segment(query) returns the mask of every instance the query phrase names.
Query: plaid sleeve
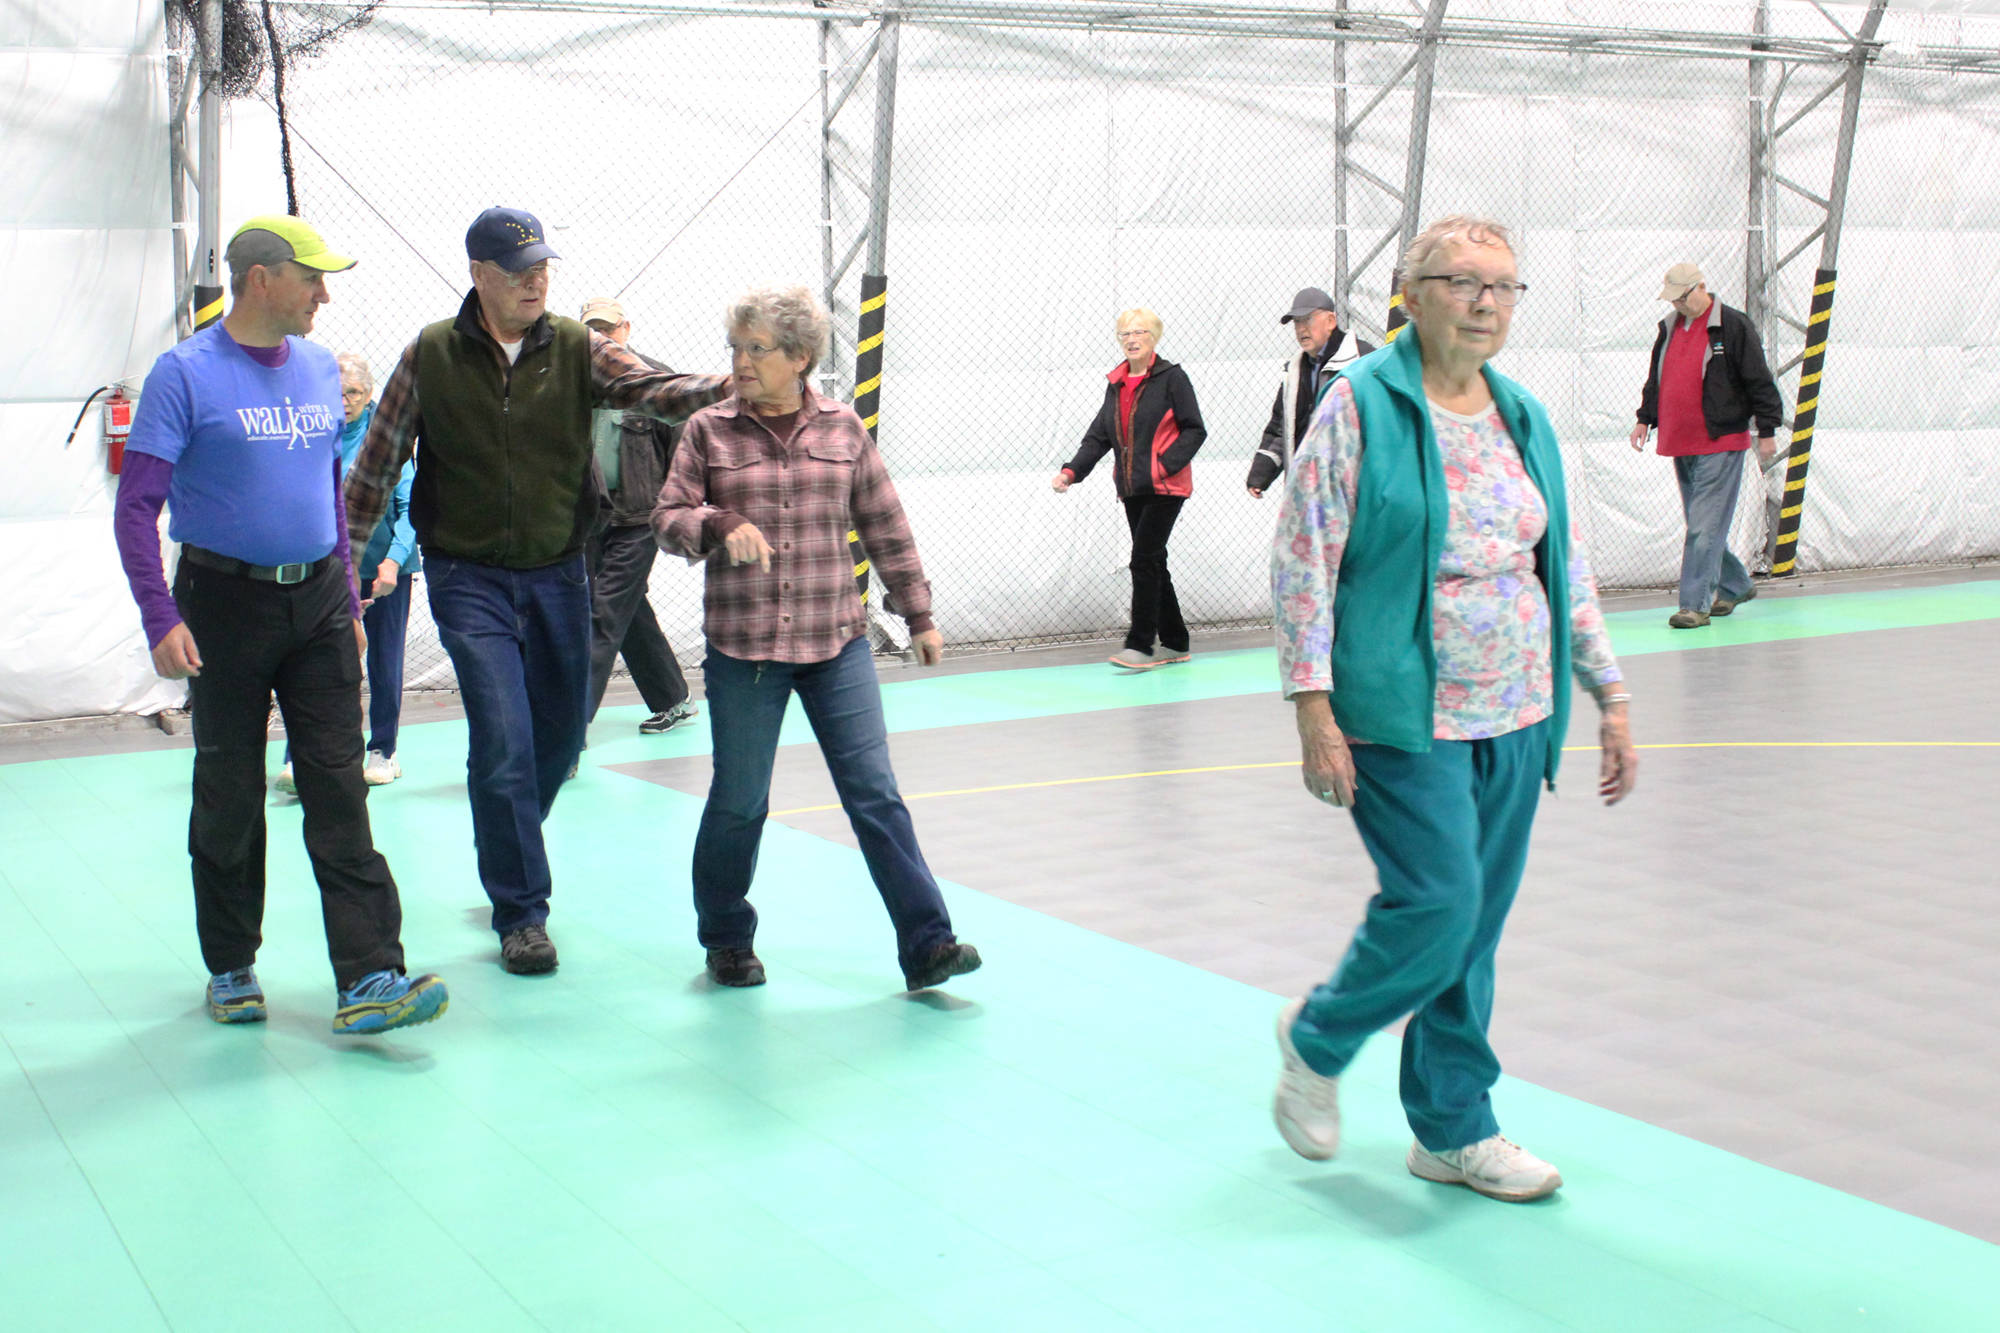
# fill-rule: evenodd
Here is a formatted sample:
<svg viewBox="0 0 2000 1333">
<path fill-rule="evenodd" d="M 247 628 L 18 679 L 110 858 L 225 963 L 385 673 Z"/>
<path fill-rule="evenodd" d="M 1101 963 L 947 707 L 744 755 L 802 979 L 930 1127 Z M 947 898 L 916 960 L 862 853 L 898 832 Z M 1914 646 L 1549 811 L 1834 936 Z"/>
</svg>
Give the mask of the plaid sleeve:
<svg viewBox="0 0 2000 1333">
<path fill-rule="evenodd" d="M 363 551 L 389 505 L 404 466 L 412 454 L 422 424 L 416 393 L 417 342 L 413 340 L 405 349 L 378 402 L 367 434 L 348 471 L 343 495 L 351 548 Z"/>
<path fill-rule="evenodd" d="M 924 571 L 905 512 L 875 441 L 856 426 L 861 437 L 850 504 L 855 526 L 872 568 L 880 575 L 893 596 L 895 609 L 910 623 L 929 616 L 932 608 L 931 588 Z"/>
<path fill-rule="evenodd" d="M 727 396 L 728 376 L 681 374 L 655 367 L 614 340 L 592 330 L 590 337 L 591 368 L 594 394 L 599 406 L 633 410 L 674 424 L 685 420 L 694 412 Z"/>
</svg>

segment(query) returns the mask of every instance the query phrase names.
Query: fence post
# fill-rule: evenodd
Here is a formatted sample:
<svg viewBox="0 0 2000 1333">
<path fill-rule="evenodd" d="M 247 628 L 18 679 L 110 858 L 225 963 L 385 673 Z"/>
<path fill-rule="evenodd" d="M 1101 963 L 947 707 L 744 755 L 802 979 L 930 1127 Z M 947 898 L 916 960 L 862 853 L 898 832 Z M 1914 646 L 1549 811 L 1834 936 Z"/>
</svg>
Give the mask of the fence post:
<svg viewBox="0 0 2000 1333">
<path fill-rule="evenodd" d="M 883 15 L 876 59 L 876 102 L 874 154 L 870 188 L 870 213 L 866 266 L 863 273 L 857 335 L 854 407 L 872 437 L 878 437 L 886 305 L 886 239 L 892 159 L 895 88 L 901 17 L 893 12 Z M 847 533 L 858 593 L 867 611 L 870 598 L 869 562 L 855 531 Z"/>
</svg>

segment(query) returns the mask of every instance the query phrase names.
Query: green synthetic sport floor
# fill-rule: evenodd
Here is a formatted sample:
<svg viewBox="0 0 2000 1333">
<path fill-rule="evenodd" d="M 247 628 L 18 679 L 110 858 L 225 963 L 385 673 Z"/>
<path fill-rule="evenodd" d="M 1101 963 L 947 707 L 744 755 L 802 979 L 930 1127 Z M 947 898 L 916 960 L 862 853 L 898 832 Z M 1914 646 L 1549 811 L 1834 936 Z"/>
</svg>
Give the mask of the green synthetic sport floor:
<svg viewBox="0 0 2000 1333">
<path fill-rule="evenodd" d="M 849 1330 L 1670 1330 L 1674 1332 L 1999 1329 L 2000 1249 L 1512 1079 L 1499 1092 L 1509 1134 L 1558 1161 L 1568 1184 L 1550 1201 L 1513 1207 L 1408 1177 L 1392 1038 L 1373 1041 L 1343 1085 L 1347 1137 L 1335 1163 L 1298 1160 L 1270 1128 L 1274 996 L 957 886 L 937 864 L 960 934 L 981 946 L 989 966 L 940 993 L 901 995 L 890 934 L 857 853 L 774 822 L 767 831 L 756 891 L 770 986 L 726 993 L 701 982 L 685 872 L 700 801 L 608 766 L 706 749 L 706 729 L 596 742 L 548 825 L 562 970 L 539 980 L 502 974 L 472 865 L 461 723 L 407 726 L 400 750 L 408 777 L 370 801 L 375 830 L 402 886 L 410 964 L 448 979 L 452 1007 L 439 1023 L 374 1040 L 333 1037 L 331 982 L 294 804 L 270 808 L 270 899 L 260 973 L 272 1003 L 269 1025 L 221 1029 L 203 1016 L 185 857 L 187 750 L 0 765 L 0 1329 L 9 1330 Z M 1271 691 L 1272 655 L 1266 650 L 1198 655 L 1188 668 L 1122 681 L 1100 666 L 1032 668 L 899 680 L 884 687 L 893 731 Z M 1935 588 L 1766 600 L 1701 637 L 1668 635 L 1655 610 L 1611 617 L 1622 654 L 2000 617 L 2000 580 Z M 996 838 L 1066 836 L 1021 827 Z"/>
</svg>

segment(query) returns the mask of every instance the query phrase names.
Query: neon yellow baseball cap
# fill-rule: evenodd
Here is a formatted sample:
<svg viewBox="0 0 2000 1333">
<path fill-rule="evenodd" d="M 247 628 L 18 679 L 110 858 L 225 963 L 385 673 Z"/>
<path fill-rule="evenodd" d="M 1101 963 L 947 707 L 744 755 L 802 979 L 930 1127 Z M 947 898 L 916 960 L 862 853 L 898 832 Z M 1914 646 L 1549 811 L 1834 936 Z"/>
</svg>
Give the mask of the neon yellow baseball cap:
<svg viewBox="0 0 2000 1333">
<path fill-rule="evenodd" d="M 226 261 L 233 271 L 255 265 L 273 265 L 288 260 L 325 273 L 344 271 L 357 265 L 355 259 L 331 251 L 317 231 L 299 218 L 285 215 L 262 215 L 250 219 L 241 225 L 232 236 L 225 253 Z"/>
</svg>

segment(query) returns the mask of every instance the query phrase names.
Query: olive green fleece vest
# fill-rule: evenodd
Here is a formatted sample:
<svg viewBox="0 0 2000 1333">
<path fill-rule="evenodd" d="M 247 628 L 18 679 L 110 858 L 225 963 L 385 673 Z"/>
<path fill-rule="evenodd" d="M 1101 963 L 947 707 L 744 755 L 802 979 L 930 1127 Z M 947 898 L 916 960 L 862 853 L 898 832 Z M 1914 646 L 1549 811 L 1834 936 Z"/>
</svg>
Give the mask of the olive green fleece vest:
<svg viewBox="0 0 2000 1333">
<path fill-rule="evenodd" d="M 1448 525 L 1448 494 L 1425 395 L 1416 327 L 1411 323 L 1391 345 L 1361 359 L 1340 374 L 1352 387 L 1365 444 L 1353 516 L 1335 592 L 1332 708 L 1342 732 L 1411 752 L 1431 750 L 1437 673 L 1432 626 L 1432 594 Z M 1570 712 L 1571 672 L 1568 511 L 1560 454 L 1545 410 L 1520 385 L 1488 366 L 1482 371 L 1495 404 L 1548 510 L 1548 526 L 1536 550 L 1537 570 L 1549 604 L 1553 707 L 1543 777 L 1553 789 Z"/>
<path fill-rule="evenodd" d="M 552 316 L 545 336 L 532 329 L 511 369 L 483 331 L 475 336 L 459 319 L 432 323 L 419 334 L 416 388 L 422 423 L 411 506 L 412 523 L 426 552 L 520 570 L 548 565 L 582 549 L 598 499 L 589 480 L 593 396 L 588 329 L 576 321 Z"/>
</svg>

